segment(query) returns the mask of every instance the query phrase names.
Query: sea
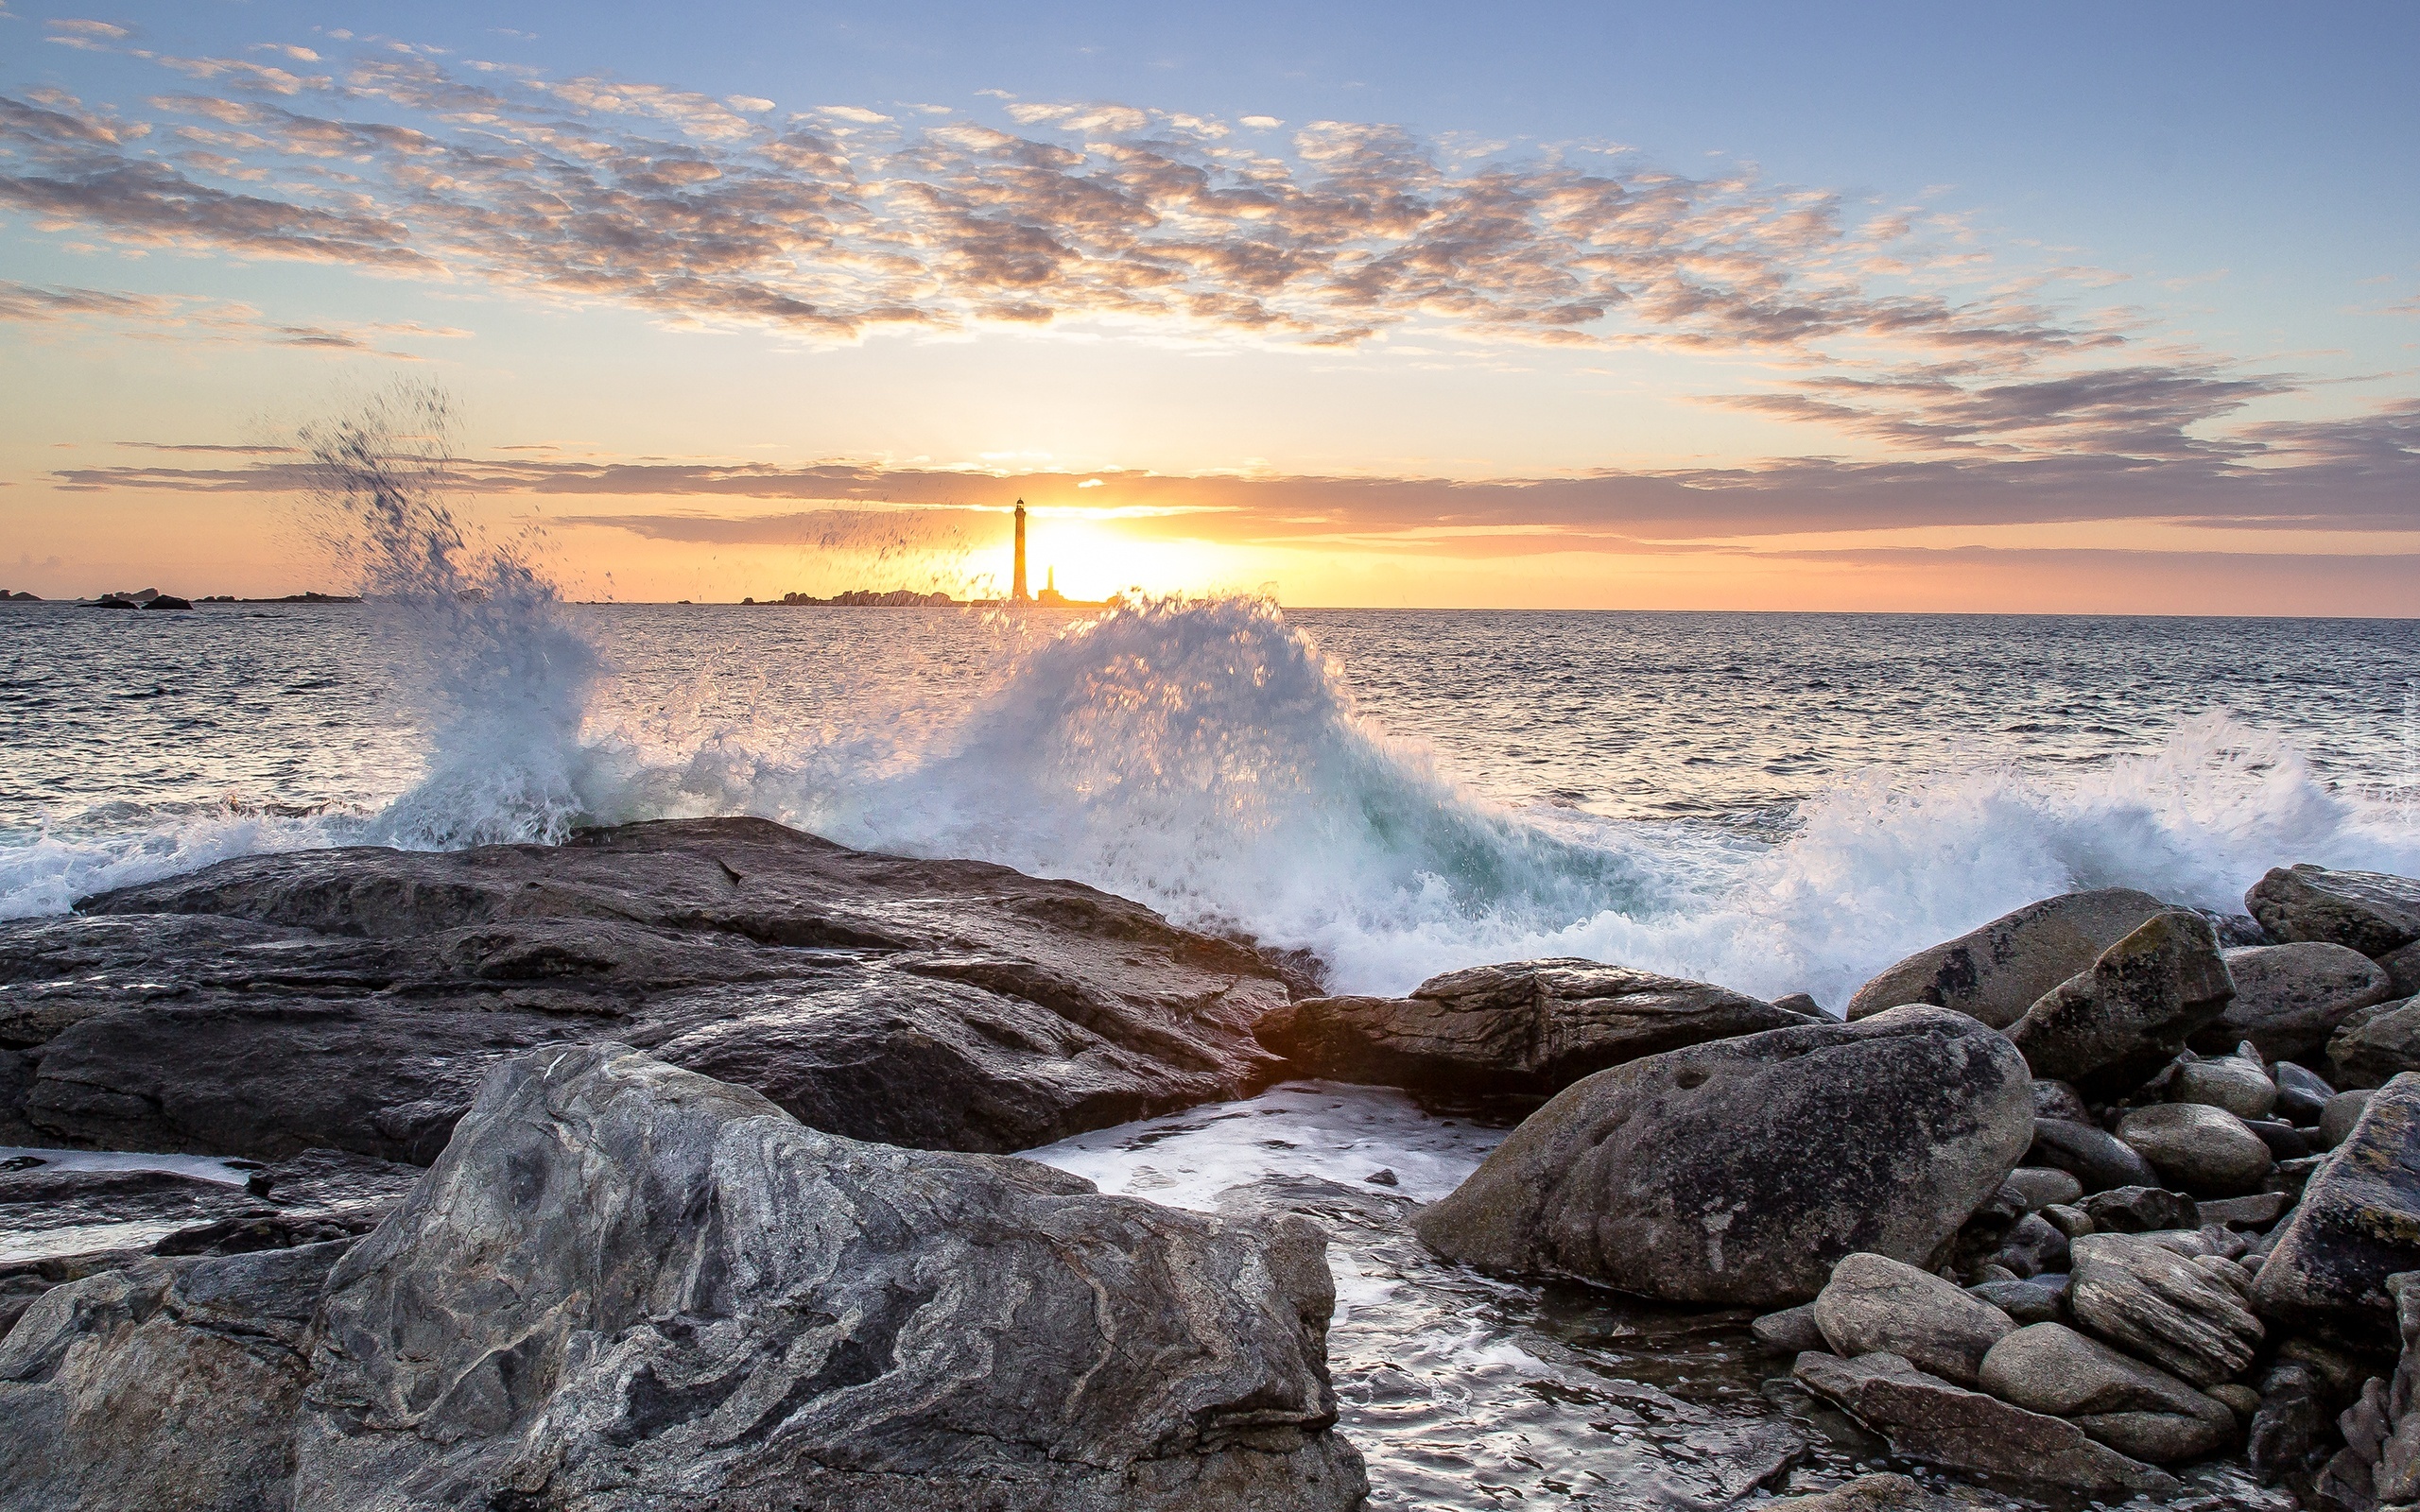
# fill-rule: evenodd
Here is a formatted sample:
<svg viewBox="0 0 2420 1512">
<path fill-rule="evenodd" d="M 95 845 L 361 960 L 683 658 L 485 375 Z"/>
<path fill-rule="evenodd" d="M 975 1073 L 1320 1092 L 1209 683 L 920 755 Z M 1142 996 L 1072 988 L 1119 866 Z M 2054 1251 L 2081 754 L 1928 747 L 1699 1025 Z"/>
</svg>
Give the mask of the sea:
<svg viewBox="0 0 2420 1512">
<path fill-rule="evenodd" d="M 2300 861 L 2420 874 L 2420 623 L 2389 621 L 1737 613 L 1305 610 L 1253 598 L 1148 600 L 1099 611 L 569 604 L 527 558 L 470 561 L 441 549 L 359 604 L 216 604 L 166 612 L 16 603 L 0 607 L 0 919 L 60 913 L 84 895 L 252 852 L 366 843 L 428 848 L 560 839 L 579 826 L 668 816 L 755 814 L 873 850 L 992 860 L 1139 899 L 1182 922 L 1317 956 L 1334 991 L 1400 993 L 1435 972 L 1488 961 L 1576 954 L 1840 1006 L 1879 967 L 2034 899 L 2119 884 L 2226 913 L 2266 868 Z M 1744 1314 L 1678 1311 L 1587 1289 L 1511 1285 L 1441 1264 L 1403 1235 L 1402 1205 L 1450 1192 L 1518 1115 L 1369 1089 L 1293 1082 L 1253 1099 L 1085 1135 L 1033 1154 L 1117 1192 L 1206 1211 L 1305 1211 L 1328 1226 L 1340 1303 L 1328 1344 L 1343 1416 L 1383 1507 L 1707 1507 L 1902 1464 L 1747 1344 Z M 2194 1472 L 2177 1506 L 2284 1506 L 2222 1467 Z"/>
</svg>

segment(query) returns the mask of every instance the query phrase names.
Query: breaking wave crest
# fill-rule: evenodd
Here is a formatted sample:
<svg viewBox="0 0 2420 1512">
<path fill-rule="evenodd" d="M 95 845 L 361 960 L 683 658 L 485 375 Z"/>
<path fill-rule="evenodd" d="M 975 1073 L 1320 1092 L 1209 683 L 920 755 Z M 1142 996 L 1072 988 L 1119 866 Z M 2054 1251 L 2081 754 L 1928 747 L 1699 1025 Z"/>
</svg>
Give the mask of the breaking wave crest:
<svg viewBox="0 0 2420 1512">
<path fill-rule="evenodd" d="M 1088 883 L 1151 903 L 1181 921 L 1319 954 L 1339 990 L 1397 991 L 1442 969 L 1530 955 L 1576 954 L 1668 971 L 1771 995 L 1804 988 L 1834 1006 L 1882 964 L 2033 899 L 2074 887 L 2129 885 L 2189 905 L 2232 910 L 2262 869 L 2290 861 L 2420 871 L 2420 820 L 2410 806 L 2336 791 L 2283 739 L 2216 714 L 2185 725 L 2159 750 L 2062 775 L 1980 759 L 1927 772 L 1869 771 L 1804 804 L 1778 838 L 1710 823 L 1622 821 L 1561 808 L 1507 806 L 1455 781 L 1430 748 L 1392 736 L 1358 710 L 1343 673 L 1271 603 L 1245 598 L 1133 604 L 1026 640 L 946 713 L 859 708 L 845 728 L 798 728 L 779 719 L 638 730 L 605 705 L 614 672 L 565 609 L 526 538 L 498 542 L 467 526 L 444 490 L 441 410 L 405 411 L 314 435 L 330 542 L 354 564 L 424 751 L 424 775 L 383 808 L 294 816 L 215 812 L 100 839 L 45 835 L 0 853 L 0 916 L 60 911 L 78 895 L 253 850 L 369 841 L 422 849 L 559 840 L 579 824 L 722 813 L 770 816 L 864 848 L 985 859 Z"/>
</svg>

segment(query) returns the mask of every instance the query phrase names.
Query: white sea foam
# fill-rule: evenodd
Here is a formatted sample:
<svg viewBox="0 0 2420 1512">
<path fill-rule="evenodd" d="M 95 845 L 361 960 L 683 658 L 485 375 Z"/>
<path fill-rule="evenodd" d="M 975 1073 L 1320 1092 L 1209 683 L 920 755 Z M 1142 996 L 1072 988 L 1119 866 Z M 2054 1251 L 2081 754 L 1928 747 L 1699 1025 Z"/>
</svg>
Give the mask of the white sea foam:
<svg viewBox="0 0 2420 1512">
<path fill-rule="evenodd" d="M 1931 771 L 1871 771 L 1807 801 L 1779 844 L 1710 823 L 1617 821 L 1563 808 L 1512 809 L 1452 781 L 1429 748 L 1392 736 L 1360 712 L 1342 672 L 1272 604 L 1249 598 L 1141 603 L 1028 638 L 951 712 L 859 706 L 842 728 L 678 715 L 643 726 L 612 710 L 612 668 L 562 605 L 528 540 L 489 541 L 465 524 L 444 491 L 441 443 L 415 452 L 398 434 L 441 432 L 442 414 L 385 415 L 317 435 L 328 540 L 354 564 L 425 756 L 422 778 L 382 809 L 281 817 L 231 809 L 174 815 L 133 829 L 63 828 L 0 850 L 0 918 L 60 911 L 78 896 L 254 851 L 369 841 L 428 849 L 562 838 L 574 825 L 658 816 L 753 813 L 872 849 L 988 859 L 1136 897 L 1184 922 L 1318 953 L 1339 990 L 1400 991 L 1433 972 L 1488 960 L 1569 954 L 1655 968 L 1769 994 L 1805 988 L 1834 1006 L 1881 965 L 2031 900 L 2073 887 L 2131 885 L 2191 905 L 2232 910 L 2265 868 L 2289 861 L 2420 872 L 2420 817 L 2410 808 L 2332 790 L 2282 739 L 2216 714 L 2180 728 L 2158 751 L 2066 774 L 1954 756 Z"/>
</svg>

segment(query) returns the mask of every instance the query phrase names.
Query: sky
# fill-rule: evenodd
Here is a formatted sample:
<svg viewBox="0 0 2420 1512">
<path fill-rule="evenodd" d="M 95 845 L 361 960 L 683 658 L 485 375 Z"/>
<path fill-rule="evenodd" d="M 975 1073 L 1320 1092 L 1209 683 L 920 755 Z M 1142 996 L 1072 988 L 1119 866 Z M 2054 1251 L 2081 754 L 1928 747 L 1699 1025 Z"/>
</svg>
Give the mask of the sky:
<svg viewBox="0 0 2420 1512">
<path fill-rule="evenodd" d="M 445 453 L 461 507 L 500 535 L 540 528 L 546 560 L 578 597 L 709 600 L 899 586 L 999 593 L 1013 503 L 1032 507 L 1033 572 L 1069 593 L 1266 592 L 1291 605 L 2414 615 L 2420 602 L 2420 8 L 2410 5 L 351 5 L 219 0 L 67 9 L 0 0 L 0 587 L 57 598 L 139 588 L 258 595 L 346 586 L 312 524 L 305 434 L 406 390 L 446 396 Z"/>
</svg>

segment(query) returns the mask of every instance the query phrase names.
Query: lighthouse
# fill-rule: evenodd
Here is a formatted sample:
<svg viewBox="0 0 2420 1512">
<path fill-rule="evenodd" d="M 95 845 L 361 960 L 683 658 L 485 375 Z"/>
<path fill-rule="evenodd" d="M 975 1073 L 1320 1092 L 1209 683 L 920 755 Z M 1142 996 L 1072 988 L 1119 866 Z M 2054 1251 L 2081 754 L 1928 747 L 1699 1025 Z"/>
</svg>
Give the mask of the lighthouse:
<svg viewBox="0 0 2420 1512">
<path fill-rule="evenodd" d="M 1014 512 L 1014 549 L 1011 602 L 1024 603 L 1029 601 L 1027 568 L 1026 544 L 1026 523 L 1027 513 L 1023 501 L 1018 499 Z"/>
</svg>

